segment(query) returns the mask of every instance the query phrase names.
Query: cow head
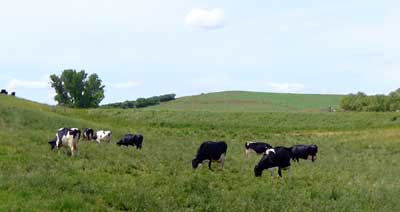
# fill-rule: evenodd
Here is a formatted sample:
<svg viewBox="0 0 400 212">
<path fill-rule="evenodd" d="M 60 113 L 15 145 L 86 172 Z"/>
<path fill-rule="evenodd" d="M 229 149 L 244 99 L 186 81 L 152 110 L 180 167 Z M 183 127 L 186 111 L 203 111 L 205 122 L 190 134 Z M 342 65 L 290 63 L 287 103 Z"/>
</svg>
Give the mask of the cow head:
<svg viewBox="0 0 400 212">
<path fill-rule="evenodd" d="M 317 157 L 318 148 L 317 145 L 310 145 L 308 148 L 308 150 L 309 158 L 310 156 L 313 163 L 316 159 Z"/>
<path fill-rule="evenodd" d="M 257 164 L 254 169 L 254 173 L 256 177 L 258 177 L 262 176 L 262 172 L 263 170 L 264 169 L 260 168 Z"/>
<path fill-rule="evenodd" d="M 272 149 L 267 149 L 263 156 L 259 162 L 255 167 L 254 169 L 254 173 L 256 177 L 260 177 L 261 176 L 264 169 L 267 169 L 272 167 L 273 161 L 275 157 L 275 150 L 271 148 Z"/>
<path fill-rule="evenodd" d="M 201 160 L 200 160 L 196 158 L 192 160 L 192 165 L 193 169 L 196 169 L 199 165 L 200 163 L 201 165 Z"/>
<path fill-rule="evenodd" d="M 51 147 L 51 151 L 52 150 L 56 147 L 56 142 L 57 138 L 56 138 L 52 139 L 52 140 L 48 142 Z"/>
<path fill-rule="evenodd" d="M 120 146 L 121 144 L 122 146 L 122 141 L 123 143 L 122 139 L 120 140 L 116 143 L 116 144 Z"/>
</svg>

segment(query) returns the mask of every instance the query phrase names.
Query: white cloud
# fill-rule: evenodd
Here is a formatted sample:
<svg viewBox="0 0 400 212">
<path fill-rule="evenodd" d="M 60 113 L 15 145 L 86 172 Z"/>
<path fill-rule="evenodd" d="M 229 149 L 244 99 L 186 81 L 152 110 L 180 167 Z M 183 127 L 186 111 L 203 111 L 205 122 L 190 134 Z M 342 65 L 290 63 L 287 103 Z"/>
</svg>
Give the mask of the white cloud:
<svg viewBox="0 0 400 212">
<path fill-rule="evenodd" d="M 289 92 L 287 93 L 294 92 L 300 92 L 304 91 L 305 87 L 303 84 L 299 83 L 279 83 L 269 82 L 268 84 L 267 82 L 268 87 L 274 92 Z"/>
<path fill-rule="evenodd" d="M 131 81 L 127 82 L 119 83 L 111 84 L 110 87 L 118 89 L 125 89 L 134 88 L 138 87 L 142 85 L 142 83 L 137 81 Z"/>
<path fill-rule="evenodd" d="M 196 8 L 198 9 L 193 9 L 189 12 L 185 18 L 184 24 L 186 28 L 190 29 L 188 30 L 203 31 L 212 30 L 222 28 L 224 27 L 226 23 L 224 13 L 221 9 L 211 9 L 213 10 L 206 9 L 202 9 Z"/>
<path fill-rule="evenodd" d="M 38 81 L 32 81 L 15 79 L 11 79 L 8 84 L 7 87 L 9 90 L 22 89 L 46 89 L 50 88 L 49 82 L 47 81 L 42 80 Z"/>
</svg>

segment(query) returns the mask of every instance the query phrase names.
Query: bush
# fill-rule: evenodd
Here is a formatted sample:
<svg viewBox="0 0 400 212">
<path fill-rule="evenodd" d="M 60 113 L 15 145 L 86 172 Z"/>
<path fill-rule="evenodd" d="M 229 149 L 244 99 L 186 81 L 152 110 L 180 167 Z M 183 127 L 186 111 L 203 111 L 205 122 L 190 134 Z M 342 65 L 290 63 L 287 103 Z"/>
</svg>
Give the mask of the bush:
<svg viewBox="0 0 400 212">
<path fill-rule="evenodd" d="M 175 100 L 175 94 L 165 94 L 167 95 L 155 96 L 148 98 L 139 98 L 135 100 L 137 101 L 126 101 L 119 103 L 113 103 L 101 106 L 103 108 L 121 108 L 125 109 L 130 108 L 141 108 L 160 104 L 160 102 L 165 102 Z"/>
<path fill-rule="evenodd" d="M 360 111 L 377 112 L 396 111 L 400 110 L 400 89 L 395 90 L 397 91 L 392 92 L 388 95 L 373 95 L 369 96 L 364 93 L 360 92 L 356 94 L 350 94 L 346 96 L 341 99 L 340 106 L 343 110 L 350 111 Z"/>
</svg>

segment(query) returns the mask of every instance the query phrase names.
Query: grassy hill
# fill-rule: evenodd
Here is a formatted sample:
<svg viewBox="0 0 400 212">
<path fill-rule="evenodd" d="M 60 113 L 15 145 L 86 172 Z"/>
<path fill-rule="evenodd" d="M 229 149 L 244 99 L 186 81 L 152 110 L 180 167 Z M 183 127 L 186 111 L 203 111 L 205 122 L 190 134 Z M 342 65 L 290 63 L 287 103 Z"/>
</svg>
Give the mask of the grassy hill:
<svg viewBox="0 0 400 212">
<path fill-rule="evenodd" d="M 339 108 L 339 103 L 342 96 L 340 95 L 305 94 L 274 93 L 258 92 L 236 91 L 227 91 L 223 92 L 219 92 L 179 98 L 174 101 L 164 103 L 153 107 L 149 107 L 149 109 L 159 109 L 195 111 L 206 111 L 229 112 L 311 112 L 327 111 L 329 106 L 335 108 Z"/>
<path fill-rule="evenodd" d="M 400 185 L 398 179 L 400 175 L 400 128 L 399 113 L 297 113 L 289 112 L 259 113 L 227 112 L 155 110 L 109 110 L 103 109 L 79 110 L 48 106 L 20 99 L 0 95 L 0 211 L 203 211 L 379 211 L 399 211 Z M 313 143 L 318 145 L 320 150 L 317 162 L 302 161 L 292 164 L 292 177 L 271 177 L 266 170 L 261 178 L 254 178 L 253 169 L 260 157 L 254 155 L 248 159 L 244 158 L 243 143 L 248 140 L 265 140 L 274 145 L 288 146 L 301 143 Z M 114 140 L 112 144 L 79 141 L 78 156 L 71 158 L 66 150 L 60 153 L 52 152 L 47 142 L 60 127 L 88 127 L 113 130 Z M 229 146 L 224 171 L 208 171 L 206 165 L 193 172 L 190 164 L 200 143 L 206 139 L 215 140 L 225 140 Z M 126 132 L 141 133 L 145 136 L 143 150 L 118 147 L 115 141 Z"/>
</svg>

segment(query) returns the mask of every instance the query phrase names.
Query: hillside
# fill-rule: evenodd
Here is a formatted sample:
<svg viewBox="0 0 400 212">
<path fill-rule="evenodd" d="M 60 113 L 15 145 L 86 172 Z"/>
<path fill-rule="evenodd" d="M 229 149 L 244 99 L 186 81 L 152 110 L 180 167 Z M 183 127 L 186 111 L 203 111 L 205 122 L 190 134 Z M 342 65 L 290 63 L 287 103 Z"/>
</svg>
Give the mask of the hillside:
<svg viewBox="0 0 400 212">
<path fill-rule="evenodd" d="M 150 109 L 163 109 L 185 111 L 205 111 L 228 112 L 314 112 L 327 111 L 330 106 L 338 110 L 341 97 L 341 95 L 306 94 L 273 93 L 259 92 L 235 91 L 226 91 L 222 92 L 211 93 L 193 96 L 181 97 L 174 101 L 163 103 L 159 105 L 147 108 Z"/>
<path fill-rule="evenodd" d="M 399 158 L 400 148 L 400 122 L 397 113 L 297 113 L 290 112 L 258 113 L 193 111 L 100 109 L 80 110 L 49 106 L 25 100 L 0 95 L 0 211 L 214 211 L 400 211 L 398 201 L 400 186 L 398 179 L 400 172 Z M 243 152 L 243 143 L 248 140 L 264 140 L 275 146 L 280 145 L 287 146 L 303 143 L 317 144 L 319 148 L 318 160 L 314 163 L 307 161 L 292 164 L 292 177 L 288 177 L 285 171 L 283 179 L 272 177 L 266 170 L 261 178 L 254 178 L 253 169 L 261 157 L 254 155 L 245 159 Z M 71 158 L 66 151 L 52 152 L 47 142 L 60 127 L 75 127 L 113 130 L 114 142 L 98 144 L 80 140 L 78 147 L 78 156 Z M 194 172 L 190 166 L 199 144 L 205 140 L 225 140 L 229 146 L 224 171 L 209 171 L 205 165 Z M 118 147 L 115 143 L 126 132 L 142 133 L 145 138 L 142 150 Z"/>
</svg>

